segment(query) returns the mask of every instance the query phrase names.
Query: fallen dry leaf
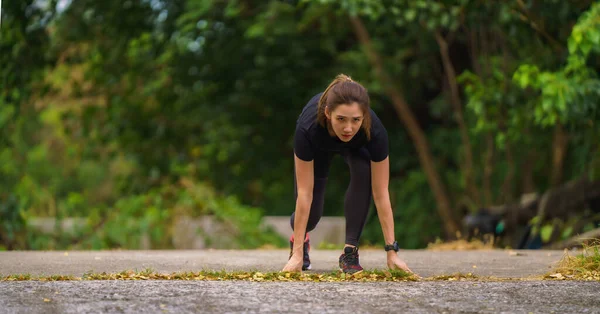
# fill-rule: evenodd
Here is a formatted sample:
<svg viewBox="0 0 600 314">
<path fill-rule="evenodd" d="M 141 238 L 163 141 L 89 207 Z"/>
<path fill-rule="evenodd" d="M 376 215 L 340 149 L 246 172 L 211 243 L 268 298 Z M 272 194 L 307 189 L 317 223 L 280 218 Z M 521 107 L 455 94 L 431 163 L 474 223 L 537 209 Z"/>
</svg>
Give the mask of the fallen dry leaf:
<svg viewBox="0 0 600 314">
<path fill-rule="evenodd" d="M 554 273 L 556 274 L 551 274 L 548 276 L 556 279 L 564 279 L 565 277 L 560 273 Z"/>
</svg>

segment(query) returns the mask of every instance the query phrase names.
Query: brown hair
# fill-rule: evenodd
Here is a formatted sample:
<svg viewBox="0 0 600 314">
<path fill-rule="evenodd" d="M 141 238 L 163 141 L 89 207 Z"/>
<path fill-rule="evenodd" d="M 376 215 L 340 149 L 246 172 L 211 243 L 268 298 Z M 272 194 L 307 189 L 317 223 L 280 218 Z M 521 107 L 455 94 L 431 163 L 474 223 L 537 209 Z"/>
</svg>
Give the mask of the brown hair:
<svg viewBox="0 0 600 314">
<path fill-rule="evenodd" d="M 340 73 L 329 85 L 321 96 L 319 100 L 317 112 L 317 120 L 320 125 L 327 128 L 331 136 L 335 136 L 330 122 L 325 115 L 325 107 L 329 108 L 329 112 L 332 112 L 338 106 L 344 104 L 349 105 L 356 102 L 361 108 L 363 112 L 363 121 L 361 127 L 364 131 L 369 141 L 370 139 L 371 120 L 370 111 L 370 100 L 366 89 L 360 84 L 354 81 L 348 76 Z"/>
</svg>

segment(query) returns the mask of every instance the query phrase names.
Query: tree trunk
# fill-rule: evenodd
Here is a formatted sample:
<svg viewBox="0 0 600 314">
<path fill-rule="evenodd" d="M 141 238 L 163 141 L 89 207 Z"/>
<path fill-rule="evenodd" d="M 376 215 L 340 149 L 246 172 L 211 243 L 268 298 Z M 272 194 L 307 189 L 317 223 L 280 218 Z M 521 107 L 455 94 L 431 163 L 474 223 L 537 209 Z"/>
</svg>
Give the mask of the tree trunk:
<svg viewBox="0 0 600 314">
<path fill-rule="evenodd" d="M 568 141 L 568 137 L 561 124 L 560 123 L 556 125 L 553 140 L 552 162 L 551 179 L 551 186 L 555 186 L 559 184 L 562 180 L 563 174 L 563 169 L 564 161 L 566 153 Z"/>
<path fill-rule="evenodd" d="M 513 183 L 515 171 L 515 163 L 510 143 L 506 142 L 505 145 L 505 153 L 506 159 L 508 166 L 508 171 L 504 179 L 501 189 L 502 194 L 501 197 L 501 203 L 508 203 L 512 202 L 514 198 Z"/>
<path fill-rule="evenodd" d="M 533 177 L 533 162 L 535 158 L 535 154 L 531 149 L 527 154 L 524 162 L 522 168 L 522 191 L 524 194 L 536 192 L 536 188 Z"/>
<path fill-rule="evenodd" d="M 389 74 L 385 71 L 381 58 L 372 45 L 369 34 L 359 17 L 350 16 L 350 20 L 359 41 L 363 46 L 366 54 L 369 60 L 374 67 L 377 76 L 391 100 L 396 111 L 400 119 L 406 128 L 414 144 L 421 164 L 425 172 L 430 186 L 434 194 L 437 205 L 438 212 L 442 219 L 445 232 L 447 237 L 454 237 L 459 228 L 455 220 L 449 198 L 447 194 L 446 189 L 435 167 L 435 164 L 426 138 L 404 97 L 394 86 Z"/>
<path fill-rule="evenodd" d="M 494 132 L 488 131 L 485 136 L 486 140 L 486 149 L 484 157 L 483 174 L 483 189 L 484 205 L 487 209 L 494 203 L 491 180 L 494 172 L 495 142 Z M 471 63 L 476 75 L 480 78 L 482 82 L 486 80 L 481 67 L 479 58 L 483 56 L 487 59 L 488 52 L 479 48 L 479 44 L 481 41 L 476 30 L 469 30 L 469 43 L 468 41 Z M 478 32 L 482 32 L 484 31 L 481 27 Z"/>
<path fill-rule="evenodd" d="M 494 158 L 495 148 L 494 137 L 492 133 L 488 132 L 486 135 L 486 141 L 487 147 L 486 147 L 484 168 L 483 179 L 483 189 L 485 201 L 484 207 L 488 208 L 492 205 L 493 199 L 492 195 L 491 180 L 493 174 L 494 166 Z"/>
<path fill-rule="evenodd" d="M 473 173 L 474 167 L 471 142 L 468 133 L 468 129 L 464 120 L 464 116 L 456 76 L 456 72 L 450 58 L 448 50 L 448 43 L 440 33 L 436 30 L 435 35 L 436 40 L 438 43 L 444 69 L 450 89 L 450 97 L 454 112 L 455 119 L 459 127 L 465 161 L 458 164 L 460 164 L 465 177 L 467 191 L 470 196 L 472 201 L 479 207 L 481 204 L 478 190 L 473 179 Z"/>
</svg>

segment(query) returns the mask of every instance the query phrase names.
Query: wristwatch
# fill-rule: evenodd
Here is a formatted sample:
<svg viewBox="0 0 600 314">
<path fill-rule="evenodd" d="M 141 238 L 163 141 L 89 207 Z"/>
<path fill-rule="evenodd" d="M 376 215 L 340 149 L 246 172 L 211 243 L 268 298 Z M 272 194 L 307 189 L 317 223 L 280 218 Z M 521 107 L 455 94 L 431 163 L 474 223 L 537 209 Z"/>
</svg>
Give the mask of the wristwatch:
<svg viewBox="0 0 600 314">
<path fill-rule="evenodd" d="M 394 250 L 396 252 L 400 251 L 398 250 L 400 249 L 398 244 L 397 241 L 394 241 L 392 245 L 385 245 L 384 247 L 386 252 L 387 251 Z"/>
</svg>

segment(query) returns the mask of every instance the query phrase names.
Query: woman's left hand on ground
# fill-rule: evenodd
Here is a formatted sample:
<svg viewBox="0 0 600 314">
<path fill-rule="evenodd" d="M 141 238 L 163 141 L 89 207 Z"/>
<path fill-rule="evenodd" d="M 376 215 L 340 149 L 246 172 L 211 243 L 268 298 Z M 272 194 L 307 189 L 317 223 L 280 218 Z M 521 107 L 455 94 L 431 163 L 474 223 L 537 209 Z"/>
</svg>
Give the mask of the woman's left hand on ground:
<svg viewBox="0 0 600 314">
<path fill-rule="evenodd" d="M 388 254 L 387 260 L 387 264 L 390 269 L 399 269 L 414 275 L 418 276 L 408 268 L 407 264 L 394 253 L 395 254 Z"/>
</svg>

